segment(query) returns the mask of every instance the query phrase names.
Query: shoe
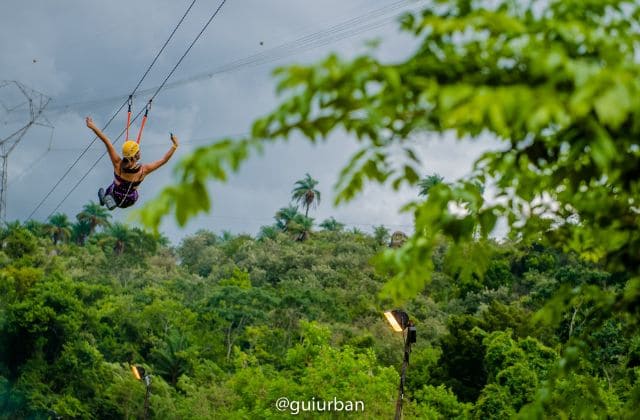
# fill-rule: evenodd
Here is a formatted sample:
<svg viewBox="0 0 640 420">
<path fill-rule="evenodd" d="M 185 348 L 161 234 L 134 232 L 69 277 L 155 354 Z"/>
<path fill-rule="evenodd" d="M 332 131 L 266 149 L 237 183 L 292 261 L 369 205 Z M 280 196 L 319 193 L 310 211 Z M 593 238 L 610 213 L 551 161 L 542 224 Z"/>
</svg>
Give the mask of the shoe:
<svg viewBox="0 0 640 420">
<path fill-rule="evenodd" d="M 100 188 L 98 192 L 99 201 L 100 205 L 104 206 L 105 204 L 105 199 L 104 201 L 105 196 L 105 192 L 104 188 Z"/>
<path fill-rule="evenodd" d="M 116 200 L 115 199 L 112 195 L 108 194 L 106 194 L 103 199 L 106 206 L 109 210 L 112 210 L 116 208 L 117 206 Z"/>
</svg>

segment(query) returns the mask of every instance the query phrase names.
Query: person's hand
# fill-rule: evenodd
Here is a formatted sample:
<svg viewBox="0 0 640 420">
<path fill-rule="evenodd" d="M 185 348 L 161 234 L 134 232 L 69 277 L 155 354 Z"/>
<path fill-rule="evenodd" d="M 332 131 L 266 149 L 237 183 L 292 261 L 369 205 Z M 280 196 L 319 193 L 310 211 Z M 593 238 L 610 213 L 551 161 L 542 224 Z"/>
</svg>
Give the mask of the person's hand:
<svg viewBox="0 0 640 420">
<path fill-rule="evenodd" d="M 87 127 L 92 129 L 95 128 L 95 125 L 91 117 L 87 116 L 85 120 L 86 122 Z"/>
<path fill-rule="evenodd" d="M 176 149 L 177 149 L 179 144 L 178 141 L 177 137 L 172 133 L 170 133 L 170 138 L 173 144 L 173 148 Z"/>
</svg>

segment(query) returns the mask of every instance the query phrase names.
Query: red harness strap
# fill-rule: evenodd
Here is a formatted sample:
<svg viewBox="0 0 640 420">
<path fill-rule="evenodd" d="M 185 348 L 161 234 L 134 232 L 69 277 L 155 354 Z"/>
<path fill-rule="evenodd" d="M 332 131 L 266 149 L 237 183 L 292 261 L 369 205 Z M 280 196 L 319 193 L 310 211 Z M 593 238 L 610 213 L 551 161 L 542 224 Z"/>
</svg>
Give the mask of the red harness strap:
<svg viewBox="0 0 640 420">
<path fill-rule="evenodd" d="M 141 125 L 137 139 L 137 143 L 139 144 L 141 139 L 142 134 L 148 115 L 151 105 L 151 100 L 150 99 L 146 106 L 145 113 L 142 120 Z"/>
<path fill-rule="evenodd" d="M 141 140 L 142 133 L 147 120 L 149 111 L 151 107 L 152 100 L 150 99 L 146 106 L 144 115 L 142 120 L 140 129 L 137 138 L 136 142 L 139 144 Z M 131 121 L 131 111 L 133 99 L 133 95 L 130 95 L 128 101 L 127 123 L 126 126 L 126 135 L 125 140 L 129 140 L 129 129 Z"/>
</svg>

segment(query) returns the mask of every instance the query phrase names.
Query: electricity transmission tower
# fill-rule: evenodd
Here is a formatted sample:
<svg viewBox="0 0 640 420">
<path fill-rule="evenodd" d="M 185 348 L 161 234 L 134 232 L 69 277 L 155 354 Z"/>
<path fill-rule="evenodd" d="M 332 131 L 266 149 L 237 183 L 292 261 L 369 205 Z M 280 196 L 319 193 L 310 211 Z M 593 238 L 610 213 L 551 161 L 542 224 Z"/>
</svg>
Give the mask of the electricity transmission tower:
<svg viewBox="0 0 640 420">
<path fill-rule="evenodd" d="M 0 85 L 0 114 L 2 118 L 3 132 L 7 127 L 10 134 L 6 137 L 0 137 L 0 222 L 4 222 L 6 217 L 7 183 L 8 174 L 7 167 L 9 155 L 32 126 L 37 125 L 52 127 L 48 120 L 42 114 L 51 98 L 24 85 L 17 81 L 1 80 Z M 28 114 L 26 118 L 21 118 L 24 113 Z"/>
</svg>

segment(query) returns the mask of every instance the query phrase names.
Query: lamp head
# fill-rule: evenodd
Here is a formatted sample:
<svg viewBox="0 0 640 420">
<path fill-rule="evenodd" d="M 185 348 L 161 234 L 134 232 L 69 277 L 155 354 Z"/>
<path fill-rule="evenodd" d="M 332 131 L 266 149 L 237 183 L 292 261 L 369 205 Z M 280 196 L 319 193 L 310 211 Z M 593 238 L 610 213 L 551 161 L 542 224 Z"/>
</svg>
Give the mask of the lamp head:
<svg viewBox="0 0 640 420">
<path fill-rule="evenodd" d="M 138 380 L 143 380 L 141 379 L 145 377 L 145 370 L 144 368 L 140 366 L 136 366 L 132 365 L 131 368 L 135 378 Z"/>
<path fill-rule="evenodd" d="M 384 314 L 387 320 L 395 332 L 401 332 L 405 330 L 409 324 L 409 317 L 407 313 L 401 310 L 392 310 L 390 311 L 385 311 Z"/>
</svg>

